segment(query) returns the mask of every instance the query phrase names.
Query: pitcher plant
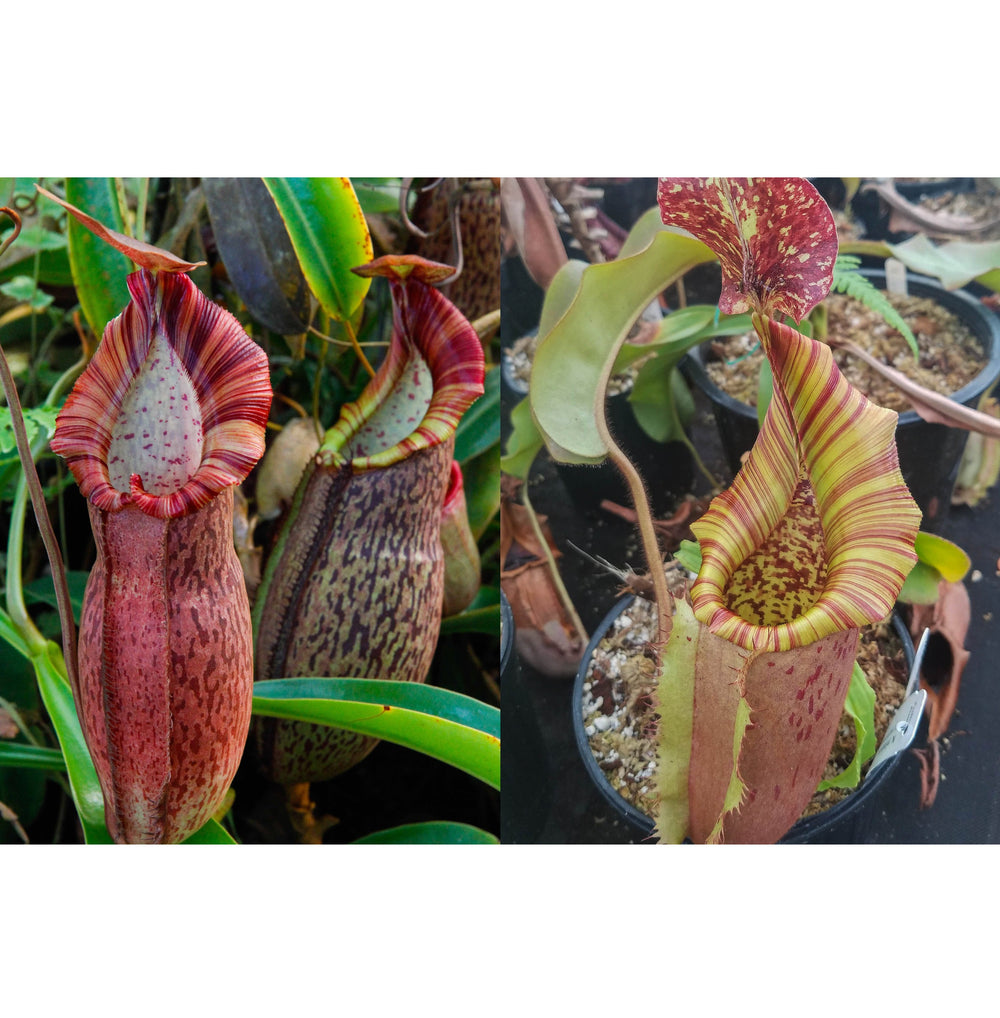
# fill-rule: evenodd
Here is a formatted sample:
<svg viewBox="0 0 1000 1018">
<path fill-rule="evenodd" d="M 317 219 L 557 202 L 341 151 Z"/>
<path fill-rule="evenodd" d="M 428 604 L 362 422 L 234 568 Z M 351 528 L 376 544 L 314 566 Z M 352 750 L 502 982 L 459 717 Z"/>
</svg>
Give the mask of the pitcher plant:
<svg viewBox="0 0 1000 1018">
<path fill-rule="evenodd" d="M 802 335 L 787 320 L 799 321 L 828 293 L 839 243 L 832 215 L 811 184 L 798 178 L 662 178 L 657 196 L 665 228 L 635 260 L 635 283 L 623 285 L 621 306 L 606 311 L 601 349 L 583 370 L 598 393 L 637 311 L 671 280 L 656 265 L 675 238 L 703 243 L 722 266 L 721 312 L 749 313 L 774 376 L 773 393 L 759 436 L 729 489 L 716 496 L 706 514 L 691 526 L 701 548 L 701 566 L 689 592 L 671 595 L 666 586 L 642 484 L 609 435 L 598 398 L 592 423 L 582 428 L 579 405 L 571 419 L 558 403 L 553 372 L 588 310 L 583 282 L 574 303 L 538 353 L 532 378 L 531 409 L 551 451 L 566 459 L 610 455 L 629 476 L 658 602 L 660 665 L 657 834 L 663 842 L 773 842 L 791 828 L 816 789 L 836 734 L 852 673 L 860 627 L 886 618 L 912 565 L 920 514 L 901 477 L 894 437 L 897 414 L 872 404 L 842 377 L 827 346 Z"/>
<path fill-rule="evenodd" d="M 262 456 L 271 395 L 267 357 L 232 315 L 206 298 L 184 273 L 195 266 L 150 245 L 109 230 L 73 206 L 44 191 L 92 231 L 128 255 L 140 268 L 127 279 L 131 302 L 105 329 L 102 340 L 59 414 L 51 448 L 65 459 L 87 503 L 98 556 L 85 590 L 78 647 L 79 673 L 73 689 L 83 733 L 103 790 L 107 828 L 117 842 L 174 844 L 198 830 L 219 808 L 240 762 L 250 723 L 252 692 L 252 642 L 249 603 L 233 540 L 233 491 Z"/>
<path fill-rule="evenodd" d="M 454 433 L 463 413 L 484 391 L 484 357 L 480 339 L 463 315 L 434 287 L 454 270 L 414 255 L 390 255 L 355 269 L 359 275 L 387 277 L 393 305 L 393 329 L 387 355 L 357 401 L 344 406 L 305 470 L 270 555 L 255 602 L 256 678 L 337 676 L 424 682 L 434 655 L 442 613 L 445 577 L 442 526 L 452 543 L 463 539 L 455 530 L 453 517 L 462 488 L 453 463 Z M 340 728 L 262 718 L 255 726 L 257 747 L 271 778 L 287 786 L 329 779 L 359 762 L 379 740 Z"/>
</svg>

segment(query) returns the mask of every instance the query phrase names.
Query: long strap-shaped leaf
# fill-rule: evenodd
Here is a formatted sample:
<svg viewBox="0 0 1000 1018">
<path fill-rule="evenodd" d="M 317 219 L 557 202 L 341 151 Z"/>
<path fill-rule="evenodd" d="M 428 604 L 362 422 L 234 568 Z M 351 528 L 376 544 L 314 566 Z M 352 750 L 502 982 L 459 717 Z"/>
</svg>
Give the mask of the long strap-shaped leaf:
<svg viewBox="0 0 1000 1018">
<path fill-rule="evenodd" d="M 1000 288 L 1000 241 L 966 241 L 956 240 L 937 245 L 924 234 L 918 233 L 902 243 L 886 245 L 887 251 L 886 255 L 891 254 L 914 271 L 936 277 L 946 289 L 953 290 L 963 287 L 973 280 L 995 290 Z"/>
<path fill-rule="evenodd" d="M 307 281 L 323 309 L 335 320 L 349 319 L 360 305 L 370 285 L 370 280 L 352 274 L 351 269 L 372 261 L 373 251 L 370 235 L 356 195 L 348 178 L 263 178 L 283 220 Z"/>
<path fill-rule="evenodd" d="M 479 828 L 465 824 L 442 821 L 432 821 L 423 823 L 407 824 L 377 832 L 356 840 L 354 844 L 500 844 L 496 836 Z"/>
<path fill-rule="evenodd" d="M 70 215 L 67 226 L 70 264 L 75 288 L 86 318 L 95 335 L 100 338 L 107 323 L 122 311 L 130 297 L 124 280 L 132 268 L 132 263 L 126 255 L 104 243 Z M 124 227 L 112 180 L 108 178 L 68 178 L 66 182 L 66 197 L 69 202 L 81 208 L 118 231 L 123 231 Z"/>
<path fill-rule="evenodd" d="M 303 333 L 308 329 L 311 302 L 305 278 L 275 204 L 261 179 L 250 177 L 224 178 L 205 177 L 202 182 L 215 239 L 228 276 L 251 314 L 270 329 L 282 335 L 291 336 Z"/>
<path fill-rule="evenodd" d="M 112 840 L 105 824 L 102 791 L 81 730 L 68 680 L 57 665 L 58 653 L 54 645 L 49 645 L 47 654 L 37 656 L 32 659 L 42 699 L 56 732 L 65 761 L 73 799 L 83 830 L 85 840 L 89 843 L 110 844 Z"/>
<path fill-rule="evenodd" d="M 500 710 L 473 698 L 444 689 L 416 683 L 350 678 L 296 678 L 258 681 L 254 688 L 253 712 L 258 715 L 337 726 L 403 745 L 464 770 L 495 788 L 500 788 Z"/>
<path fill-rule="evenodd" d="M 920 385 L 898 370 L 883 363 L 867 351 L 850 341 L 838 341 L 834 339 L 830 344 L 847 351 L 867 364 L 875 371 L 893 383 L 906 397 L 920 417 L 927 421 L 965 429 L 994 438 L 1000 438 L 1000 421 L 986 413 L 957 402 L 949 397 Z"/>
<path fill-rule="evenodd" d="M 61 752 L 57 749 L 20 743 L 0 742 L 0 766 L 18 767 L 28 769 L 55 771 L 65 771 L 66 764 Z"/>
</svg>

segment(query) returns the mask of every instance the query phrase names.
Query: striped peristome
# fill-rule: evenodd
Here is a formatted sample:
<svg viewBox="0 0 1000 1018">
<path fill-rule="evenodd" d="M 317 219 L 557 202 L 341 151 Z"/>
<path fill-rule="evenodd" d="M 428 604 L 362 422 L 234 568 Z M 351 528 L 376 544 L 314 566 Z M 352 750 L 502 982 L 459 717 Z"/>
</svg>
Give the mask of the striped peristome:
<svg viewBox="0 0 1000 1018">
<path fill-rule="evenodd" d="M 450 267 L 430 262 L 415 255 L 385 256 L 355 270 L 359 275 L 387 277 L 393 300 L 393 337 L 386 358 L 358 401 L 345 405 L 325 444 L 353 462 L 357 470 L 388 466 L 452 436 L 464 411 L 483 390 L 483 355 L 480 341 L 466 319 L 433 285 L 452 273 Z M 386 431 L 393 439 L 377 436 L 377 422 L 384 420 L 390 407 L 404 408 L 411 396 L 421 412 L 387 424 Z M 421 379 L 404 377 L 409 370 Z"/>
<path fill-rule="evenodd" d="M 127 277 L 132 300 L 120 316 L 108 324 L 98 349 L 59 415 L 52 449 L 65 458 L 84 496 L 100 509 L 112 512 L 133 501 L 142 511 L 162 519 L 180 516 L 203 507 L 222 489 L 242 481 L 262 454 L 271 393 L 266 357 L 232 315 L 203 296 L 186 275 L 142 270 Z M 170 391 L 182 385 L 198 403 L 190 418 L 200 432 L 200 440 L 188 446 L 186 461 L 179 466 L 184 483 L 165 491 L 147 490 L 152 483 L 147 469 L 171 455 L 156 432 L 155 405 L 134 408 L 141 412 L 129 423 L 147 429 L 145 442 L 152 447 L 152 455 L 140 455 L 125 467 L 128 484 L 112 484 L 109 457 L 122 426 L 121 413 L 138 380 L 149 367 L 150 352 L 161 348 L 173 354 L 172 372 L 158 371 L 149 388 L 150 399 L 169 407 Z"/>
<path fill-rule="evenodd" d="M 894 438 L 896 414 L 870 402 L 844 378 L 835 365 L 829 348 L 776 321 L 753 317 L 774 370 L 776 398 L 772 400 L 758 439 L 733 483 L 692 527 L 702 546 L 703 566 L 691 595 L 697 615 L 718 634 L 748 649 L 784 650 L 841 630 L 879 621 L 889 614 L 904 580 L 916 557 L 912 547 L 921 517 L 902 480 Z M 779 624 L 761 626 L 729 610 L 727 589 L 734 573 L 749 559 L 759 557 L 764 575 L 775 560 L 775 550 L 765 542 L 786 515 L 800 482 L 800 469 L 815 498 L 816 527 L 812 527 L 811 557 L 825 566 L 810 587 L 799 586 L 804 599 L 800 613 Z M 806 548 L 797 549 L 799 559 L 810 555 Z"/>
</svg>

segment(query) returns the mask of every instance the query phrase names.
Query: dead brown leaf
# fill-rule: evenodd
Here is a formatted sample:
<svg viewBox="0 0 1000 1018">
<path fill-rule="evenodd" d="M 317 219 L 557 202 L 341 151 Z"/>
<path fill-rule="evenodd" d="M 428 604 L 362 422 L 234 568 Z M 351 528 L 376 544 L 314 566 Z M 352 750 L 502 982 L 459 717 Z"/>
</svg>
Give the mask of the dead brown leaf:
<svg viewBox="0 0 1000 1018">
<path fill-rule="evenodd" d="M 939 582 L 939 598 L 933 605 L 913 605 L 909 631 L 917 639 L 926 627 L 930 632 L 920 674 L 920 687 L 927 691 L 928 717 L 928 740 L 926 749 L 914 750 L 921 763 L 921 808 L 929 808 L 934 802 L 940 782 L 940 754 L 938 741 L 947 732 L 956 708 L 961 678 L 970 656 L 965 643 L 971 619 L 971 602 L 964 582 Z"/>
<path fill-rule="evenodd" d="M 908 201 L 900 194 L 891 180 L 883 180 L 864 184 L 862 190 L 875 190 L 890 208 L 889 231 L 894 232 L 922 232 L 935 237 L 961 237 L 987 230 L 1000 223 L 1000 219 L 977 219 L 942 211 L 931 211 Z"/>
<path fill-rule="evenodd" d="M 569 258 L 552 214 L 544 186 L 538 178 L 503 178 L 501 185 L 501 202 L 503 226 L 513 240 L 527 271 L 540 288 L 546 290 L 557 271 Z"/>
<path fill-rule="evenodd" d="M 1000 420 L 985 413 L 960 404 L 913 381 L 901 372 L 883 363 L 852 342 L 830 337 L 830 345 L 843 349 L 862 360 L 883 376 L 894 383 L 906 397 L 920 417 L 930 422 L 961 428 L 995 438 L 1000 438 Z"/>
<path fill-rule="evenodd" d="M 506 476 L 500 512 L 501 534 L 501 585 L 513 611 L 518 655 L 535 670 L 553 677 L 567 677 L 575 674 L 587 643 L 586 634 L 579 631 L 566 609 L 551 573 L 547 556 L 536 535 L 528 509 L 514 501 L 513 496 L 519 484 Z M 561 556 L 544 517 L 537 516 L 543 537 L 553 558 Z"/>
<path fill-rule="evenodd" d="M 5 710 L 0 707 L 0 738 L 7 739 L 12 739 L 17 736 L 19 729 L 10 714 Z"/>
</svg>

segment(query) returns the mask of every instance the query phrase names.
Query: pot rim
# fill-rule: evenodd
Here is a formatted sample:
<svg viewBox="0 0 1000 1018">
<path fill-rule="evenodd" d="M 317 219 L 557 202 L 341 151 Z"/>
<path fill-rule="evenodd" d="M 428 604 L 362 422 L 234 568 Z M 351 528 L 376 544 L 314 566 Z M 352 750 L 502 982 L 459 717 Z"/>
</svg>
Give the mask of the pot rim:
<svg viewBox="0 0 1000 1018">
<path fill-rule="evenodd" d="M 971 406 L 1000 376 L 1000 316 L 984 306 L 965 288 L 946 290 L 937 279 L 914 273 L 907 269 L 907 289 L 912 295 L 933 298 L 966 323 L 983 346 L 985 362 L 981 371 L 967 384 L 948 397 L 956 402 Z M 711 399 L 741 417 L 757 420 L 757 408 L 737 400 L 716 385 L 707 374 L 702 356 L 703 343 L 688 351 L 682 362 L 685 374 Z M 909 409 L 898 414 L 898 426 L 904 426 L 924 421 L 915 410 Z M 885 269 L 861 268 L 860 273 L 873 281 L 885 279 Z"/>
<path fill-rule="evenodd" d="M 652 840 L 655 826 L 655 821 L 625 799 L 612 785 L 590 750 L 580 705 L 590 661 L 594 651 L 615 620 L 635 599 L 635 595 L 625 595 L 616 602 L 595 630 L 585 651 L 574 680 L 572 697 L 573 727 L 575 740 L 580 757 L 588 774 L 602 796 L 646 840 Z M 880 767 L 872 781 L 863 780 L 858 788 L 839 802 L 820 813 L 797 821 L 778 843 L 798 843 L 807 841 L 841 821 L 849 814 L 860 808 L 870 796 L 880 789 L 899 763 L 902 754 L 898 753 Z M 913 664 L 914 648 L 908 631 L 900 615 L 894 611 L 891 624 L 902 642 L 908 667 Z"/>
</svg>

